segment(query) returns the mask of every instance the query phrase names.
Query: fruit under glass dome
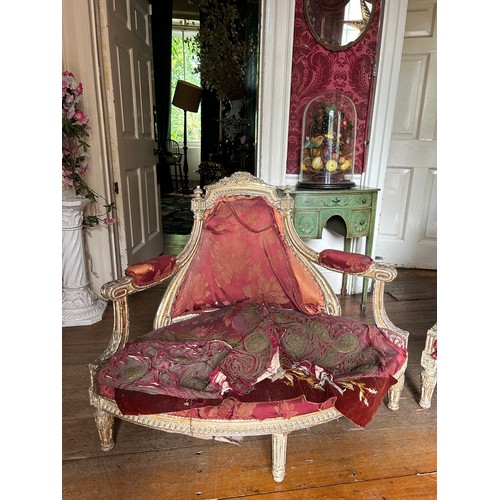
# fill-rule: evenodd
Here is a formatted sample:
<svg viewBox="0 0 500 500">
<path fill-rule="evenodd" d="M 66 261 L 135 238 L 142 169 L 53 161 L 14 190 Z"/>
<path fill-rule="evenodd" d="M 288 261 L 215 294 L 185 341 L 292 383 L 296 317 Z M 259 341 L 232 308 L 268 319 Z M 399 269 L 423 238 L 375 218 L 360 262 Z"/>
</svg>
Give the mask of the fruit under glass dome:
<svg viewBox="0 0 500 500">
<path fill-rule="evenodd" d="M 297 188 L 316 189 L 345 189 L 355 186 L 353 175 L 355 157 L 356 127 L 356 112 L 354 104 L 350 98 L 341 92 L 337 91 L 327 91 L 317 95 L 307 105 L 304 112 L 302 134 L 301 168 Z"/>
</svg>

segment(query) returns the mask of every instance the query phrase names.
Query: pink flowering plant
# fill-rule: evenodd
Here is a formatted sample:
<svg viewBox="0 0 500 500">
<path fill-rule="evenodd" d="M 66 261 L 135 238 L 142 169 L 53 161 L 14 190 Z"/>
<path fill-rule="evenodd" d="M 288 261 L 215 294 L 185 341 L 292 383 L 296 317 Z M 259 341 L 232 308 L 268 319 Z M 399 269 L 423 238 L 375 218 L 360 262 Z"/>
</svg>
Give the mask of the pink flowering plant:
<svg viewBox="0 0 500 500">
<path fill-rule="evenodd" d="M 83 94 L 83 85 L 75 80 L 74 74 L 68 71 L 63 71 L 62 76 L 62 179 L 64 184 L 75 188 L 76 195 L 82 195 L 90 200 L 89 213 L 84 216 L 83 223 L 84 227 L 92 227 L 98 225 L 101 220 L 106 226 L 115 222 L 111 211 L 116 207 L 113 202 L 107 203 L 105 199 L 93 191 L 82 176 L 91 168 L 88 159 L 89 144 L 85 141 L 89 135 L 88 130 L 90 129 L 88 117 L 78 108 L 78 104 Z M 96 209 L 99 204 L 103 206 L 102 210 Z"/>
</svg>

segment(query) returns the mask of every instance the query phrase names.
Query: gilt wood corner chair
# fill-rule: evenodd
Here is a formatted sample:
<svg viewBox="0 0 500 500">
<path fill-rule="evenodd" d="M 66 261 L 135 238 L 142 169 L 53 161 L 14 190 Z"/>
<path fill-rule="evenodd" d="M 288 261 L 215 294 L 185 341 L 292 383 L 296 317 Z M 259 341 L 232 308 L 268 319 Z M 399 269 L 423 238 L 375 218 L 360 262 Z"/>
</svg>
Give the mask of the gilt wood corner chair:
<svg viewBox="0 0 500 500">
<path fill-rule="evenodd" d="M 115 417 L 147 427 L 202 438 L 236 442 L 245 436 L 272 435 L 272 473 L 276 483 L 284 480 L 288 433 L 320 424 L 345 416 L 361 427 L 365 427 L 386 395 L 389 409 L 397 410 L 407 362 L 407 332 L 396 327 L 387 317 L 384 306 L 384 284 L 396 278 L 396 270 L 388 265 L 376 263 L 364 255 L 331 250 L 318 253 L 307 247 L 298 236 L 292 222 L 293 199 L 288 188 L 282 192 L 247 173 L 238 172 L 206 188 L 205 194 L 198 188 L 192 201 L 194 224 L 187 246 L 176 256 L 163 256 L 129 266 L 123 278 L 104 284 L 102 294 L 114 305 L 114 331 L 105 352 L 91 365 L 90 403 L 96 408 L 95 417 L 102 449 L 107 451 L 113 448 L 113 423 Z M 342 315 L 338 299 L 316 266 L 373 279 L 373 310 L 376 325 L 368 325 Z M 157 312 L 151 332 L 129 341 L 129 295 L 148 289 L 170 279 Z"/>
</svg>

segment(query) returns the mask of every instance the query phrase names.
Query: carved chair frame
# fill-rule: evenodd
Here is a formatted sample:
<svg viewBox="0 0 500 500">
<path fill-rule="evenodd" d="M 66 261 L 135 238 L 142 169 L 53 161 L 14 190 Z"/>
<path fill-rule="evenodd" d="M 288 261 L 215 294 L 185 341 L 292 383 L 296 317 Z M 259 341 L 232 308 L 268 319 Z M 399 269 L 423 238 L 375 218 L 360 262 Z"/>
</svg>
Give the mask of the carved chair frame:
<svg viewBox="0 0 500 500">
<path fill-rule="evenodd" d="M 272 435 L 272 474 L 276 482 L 283 481 L 285 474 L 287 437 L 290 432 L 319 425 L 342 417 L 338 410 L 332 408 L 290 418 L 278 418 L 242 420 L 212 420 L 183 417 L 167 414 L 141 415 L 123 415 L 115 402 L 100 395 L 97 382 L 97 374 L 105 362 L 124 347 L 129 337 L 129 313 L 128 296 L 142 292 L 171 278 L 152 325 L 156 329 L 193 316 L 172 317 L 172 308 L 177 291 L 199 245 L 206 211 L 211 209 L 220 197 L 237 196 L 261 196 L 271 204 L 283 218 L 285 240 L 294 250 L 318 284 L 324 296 L 324 313 L 330 315 L 341 315 L 341 308 L 338 299 L 326 280 L 313 264 L 320 265 L 318 253 L 308 247 L 296 233 L 292 218 L 294 203 L 288 185 L 281 194 L 276 187 L 269 185 L 245 172 L 238 172 L 207 187 L 205 196 L 200 188 L 196 189 L 192 204 L 194 223 L 190 238 L 184 249 L 176 258 L 175 274 L 148 286 L 137 286 L 129 276 L 105 284 L 101 290 L 102 295 L 113 303 L 114 327 L 110 342 L 102 355 L 90 365 L 91 385 L 89 391 L 91 404 L 96 408 L 95 417 L 102 449 L 106 451 L 113 449 L 113 423 L 116 418 L 151 428 L 206 439 L 228 440 L 234 437 Z M 397 270 L 388 264 L 374 263 L 364 272 L 351 274 L 372 279 L 374 284 L 372 306 L 376 326 L 392 331 L 391 341 L 399 347 L 407 348 L 408 333 L 394 325 L 387 316 L 384 304 L 384 285 L 396 278 Z M 397 410 L 399 406 L 399 399 L 404 383 L 406 363 L 395 376 L 398 381 L 389 391 L 387 404 L 390 409 Z"/>
</svg>

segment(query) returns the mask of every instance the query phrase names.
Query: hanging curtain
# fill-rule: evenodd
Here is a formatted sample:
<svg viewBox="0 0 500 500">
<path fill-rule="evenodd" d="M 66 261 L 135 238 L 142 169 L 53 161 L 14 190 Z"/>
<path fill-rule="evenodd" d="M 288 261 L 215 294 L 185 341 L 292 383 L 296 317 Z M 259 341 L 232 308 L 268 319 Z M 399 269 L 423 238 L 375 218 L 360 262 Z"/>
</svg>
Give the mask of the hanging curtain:
<svg viewBox="0 0 500 500">
<path fill-rule="evenodd" d="M 162 0 L 151 0 L 152 10 L 152 37 L 154 68 L 154 75 L 156 110 L 156 125 L 158 146 L 164 148 L 165 142 L 170 136 L 170 111 L 171 93 L 170 89 L 171 73 L 172 27 L 172 22 L 173 2 Z M 158 176 L 162 193 L 167 193 L 173 191 L 173 185 L 170 173 L 170 169 L 166 163 L 164 156 L 160 154 L 158 157 Z"/>
</svg>

